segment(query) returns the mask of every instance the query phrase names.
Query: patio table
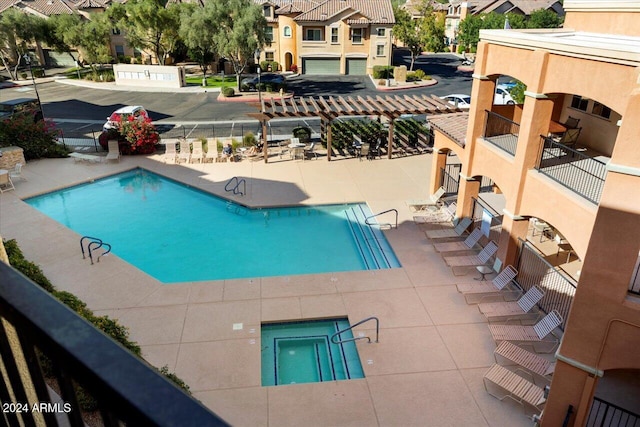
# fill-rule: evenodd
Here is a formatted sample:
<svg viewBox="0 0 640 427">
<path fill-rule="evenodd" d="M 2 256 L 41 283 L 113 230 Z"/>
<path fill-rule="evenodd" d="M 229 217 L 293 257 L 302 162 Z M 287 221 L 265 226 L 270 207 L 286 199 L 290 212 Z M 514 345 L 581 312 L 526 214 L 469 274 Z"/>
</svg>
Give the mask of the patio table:
<svg viewBox="0 0 640 427">
<path fill-rule="evenodd" d="M 565 133 L 567 131 L 567 127 L 560 123 L 552 120 L 549 125 L 549 134 L 557 135 L 561 135 Z"/>
<path fill-rule="evenodd" d="M 287 146 L 290 148 L 291 152 L 291 158 L 295 159 L 300 158 L 304 158 L 304 149 L 306 145 L 302 143 L 292 143 Z"/>
</svg>

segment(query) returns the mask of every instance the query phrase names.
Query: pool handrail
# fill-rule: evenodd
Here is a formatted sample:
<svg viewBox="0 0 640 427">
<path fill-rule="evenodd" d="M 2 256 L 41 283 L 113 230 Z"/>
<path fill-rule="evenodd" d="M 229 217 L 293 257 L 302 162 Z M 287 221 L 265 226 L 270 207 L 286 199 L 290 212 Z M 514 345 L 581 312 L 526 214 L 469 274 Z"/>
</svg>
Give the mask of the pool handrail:
<svg viewBox="0 0 640 427">
<path fill-rule="evenodd" d="M 347 339 L 345 340 L 335 341 L 334 338 L 347 331 L 352 329 L 357 326 L 371 320 L 376 320 L 376 338 L 375 342 L 378 343 L 379 341 L 379 320 L 376 316 L 371 316 L 360 321 L 349 327 L 344 329 L 337 332 L 331 336 L 330 341 L 335 344 L 340 344 L 344 343 L 358 340 L 363 339 L 367 339 L 370 344 L 372 339 L 368 336 L 364 336 Z"/>
<path fill-rule="evenodd" d="M 234 176 L 226 183 L 225 187 L 225 191 L 229 192 L 233 192 L 234 195 L 240 194 L 240 196 L 244 196 L 246 193 L 246 181 L 244 178 L 240 179 L 236 176 Z M 239 190 L 239 188 L 242 183 L 243 187 L 243 191 Z M 232 183 L 234 183 L 235 181 L 235 185 L 231 189 L 230 187 Z"/>
<path fill-rule="evenodd" d="M 395 213 L 395 227 L 397 230 L 398 224 L 398 213 L 397 209 L 388 209 L 388 210 L 369 216 L 365 218 L 365 224 L 371 226 L 376 224 L 369 223 L 369 219 L 371 219 L 378 216 L 386 213 L 393 212 Z M 393 224 L 389 223 L 379 223 L 378 226 L 387 225 L 391 228 L 393 228 Z"/>
</svg>

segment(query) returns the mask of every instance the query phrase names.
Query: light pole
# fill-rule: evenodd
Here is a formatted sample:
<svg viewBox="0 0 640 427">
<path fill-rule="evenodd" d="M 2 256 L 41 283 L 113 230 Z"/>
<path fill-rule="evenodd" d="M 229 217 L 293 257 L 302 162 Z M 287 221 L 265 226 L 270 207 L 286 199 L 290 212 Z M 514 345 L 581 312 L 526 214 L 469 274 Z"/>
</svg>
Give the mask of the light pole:
<svg viewBox="0 0 640 427">
<path fill-rule="evenodd" d="M 261 107 L 261 111 L 262 113 L 262 108 L 261 89 L 261 69 L 259 65 L 257 67 L 258 80 L 257 89 L 258 89 L 259 101 Z"/>
<path fill-rule="evenodd" d="M 33 84 L 37 99 L 41 114 L 44 120 L 44 114 L 41 102 L 37 88 L 37 85 L 34 78 L 30 56 L 26 53 L 23 57 L 23 58 L 28 66 L 31 74 Z"/>
</svg>

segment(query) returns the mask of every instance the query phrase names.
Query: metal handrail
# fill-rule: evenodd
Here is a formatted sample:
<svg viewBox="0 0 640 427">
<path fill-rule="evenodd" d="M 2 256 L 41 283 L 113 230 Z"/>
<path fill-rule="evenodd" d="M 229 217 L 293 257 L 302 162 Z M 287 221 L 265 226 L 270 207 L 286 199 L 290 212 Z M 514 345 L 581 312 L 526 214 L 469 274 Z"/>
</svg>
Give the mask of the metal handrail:
<svg viewBox="0 0 640 427">
<path fill-rule="evenodd" d="M 225 191 L 229 192 L 233 192 L 234 195 L 241 194 L 239 195 L 243 196 L 246 194 L 246 181 L 244 178 L 240 179 L 236 176 L 234 176 L 226 183 L 225 187 Z M 232 189 L 230 186 L 235 180 L 235 185 Z M 239 190 L 240 185 L 243 185 L 243 191 Z"/>
<path fill-rule="evenodd" d="M 388 209 L 388 210 L 375 214 L 365 218 L 365 224 L 369 226 L 375 225 L 368 222 L 369 220 L 370 219 L 386 213 L 393 212 L 395 212 L 395 227 L 397 230 L 398 222 L 398 210 L 396 209 Z M 384 223 L 386 224 L 377 224 L 380 225 L 387 225 L 393 228 L 393 224 Z"/>
<path fill-rule="evenodd" d="M 104 246 L 108 247 L 108 249 L 97 257 L 96 262 L 99 262 L 100 257 L 101 257 L 111 252 L 111 245 L 102 241 L 103 240 L 97 241 L 95 240 L 90 242 L 87 246 L 90 260 L 92 265 L 94 264 L 93 260 L 92 251 L 100 248 Z M 93 244 L 98 245 L 93 248 L 92 247 Z"/>
<path fill-rule="evenodd" d="M 83 242 L 85 239 L 89 239 L 93 241 L 102 242 L 102 240 L 101 239 L 89 236 L 83 236 L 80 240 L 81 251 L 82 253 L 83 259 L 86 259 L 84 245 L 83 247 Z"/>
<path fill-rule="evenodd" d="M 344 343 L 358 340 L 363 339 L 367 339 L 370 344 L 372 339 L 369 336 L 359 337 L 338 341 L 334 341 L 334 338 L 345 332 L 350 330 L 357 326 L 358 326 L 368 321 L 372 320 L 376 320 L 376 338 L 375 342 L 378 343 L 379 341 L 379 319 L 374 316 L 366 318 L 347 328 L 337 332 L 330 337 L 330 341 L 335 344 L 340 344 Z"/>
</svg>

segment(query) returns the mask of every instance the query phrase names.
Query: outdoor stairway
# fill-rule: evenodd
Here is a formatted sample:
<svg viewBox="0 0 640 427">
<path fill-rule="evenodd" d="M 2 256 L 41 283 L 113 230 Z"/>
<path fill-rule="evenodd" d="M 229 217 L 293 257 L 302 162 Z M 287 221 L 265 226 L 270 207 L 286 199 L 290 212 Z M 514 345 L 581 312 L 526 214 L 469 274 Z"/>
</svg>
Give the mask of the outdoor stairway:
<svg viewBox="0 0 640 427">
<path fill-rule="evenodd" d="M 400 267 L 392 249 L 383 234 L 378 224 L 366 225 L 365 220 L 370 213 L 364 211 L 362 205 L 356 205 L 345 210 L 345 214 L 347 219 L 355 242 L 365 264 L 367 269 L 384 269 Z"/>
</svg>

